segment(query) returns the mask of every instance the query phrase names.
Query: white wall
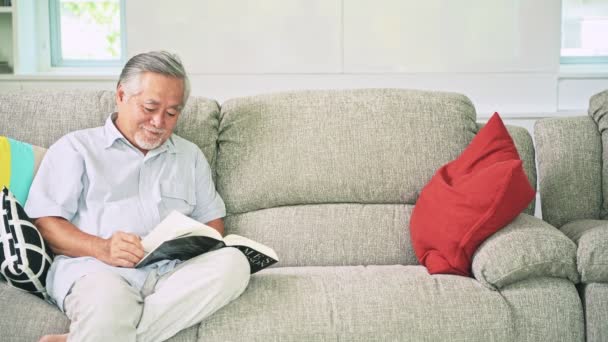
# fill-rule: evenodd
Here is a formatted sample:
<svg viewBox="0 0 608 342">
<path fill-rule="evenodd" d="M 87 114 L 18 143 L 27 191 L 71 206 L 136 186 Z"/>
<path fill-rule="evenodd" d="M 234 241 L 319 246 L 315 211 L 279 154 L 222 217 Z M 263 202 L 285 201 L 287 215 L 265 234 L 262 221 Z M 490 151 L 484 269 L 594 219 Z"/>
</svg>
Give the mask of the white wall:
<svg viewBox="0 0 608 342">
<path fill-rule="evenodd" d="M 475 104 L 480 118 L 487 118 L 495 111 L 528 127 L 538 117 L 584 113 L 590 95 L 608 87 L 608 73 L 562 77 L 559 63 L 561 2 L 557 0 L 213 0 L 162 1 L 158 0 L 127 0 L 126 5 L 128 55 L 155 49 L 164 49 L 176 52 L 181 56 L 191 76 L 194 94 L 214 98 L 221 102 L 228 98 L 274 91 L 311 88 L 397 87 L 454 91 L 468 95 Z M 115 77 L 63 77 L 34 75 L 0 78 L 0 89 L 53 88 L 79 87 L 113 89 Z"/>
</svg>

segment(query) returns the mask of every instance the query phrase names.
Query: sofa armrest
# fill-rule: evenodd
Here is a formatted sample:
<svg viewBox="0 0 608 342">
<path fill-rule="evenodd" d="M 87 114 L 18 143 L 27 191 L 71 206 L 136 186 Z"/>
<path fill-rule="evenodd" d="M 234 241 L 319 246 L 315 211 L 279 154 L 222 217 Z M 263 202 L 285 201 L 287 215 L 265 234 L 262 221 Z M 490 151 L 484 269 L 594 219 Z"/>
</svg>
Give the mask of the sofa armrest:
<svg viewBox="0 0 608 342">
<path fill-rule="evenodd" d="M 576 244 L 556 228 L 537 218 L 526 214 L 521 214 L 508 225 L 491 236 L 479 246 L 473 257 L 472 264 L 472 272 L 475 278 L 487 287 L 494 289 L 499 289 L 521 280 L 538 277 L 556 277 L 569 279 L 573 282 L 579 282 L 579 276 L 576 263 Z"/>
<path fill-rule="evenodd" d="M 604 282 L 608 282 L 608 220 L 578 220 L 563 226 L 561 230 L 578 245 L 577 254 L 577 260 L 578 270 L 581 276 L 581 282 L 585 283 Z"/>
</svg>

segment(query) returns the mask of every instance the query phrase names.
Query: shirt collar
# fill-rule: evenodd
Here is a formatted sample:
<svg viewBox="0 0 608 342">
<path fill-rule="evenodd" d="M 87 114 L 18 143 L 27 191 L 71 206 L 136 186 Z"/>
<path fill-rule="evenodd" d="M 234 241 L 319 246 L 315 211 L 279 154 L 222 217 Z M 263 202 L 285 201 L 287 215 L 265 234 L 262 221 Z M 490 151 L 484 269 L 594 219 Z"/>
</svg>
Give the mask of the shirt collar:
<svg viewBox="0 0 608 342">
<path fill-rule="evenodd" d="M 105 143 L 105 149 L 110 148 L 117 140 L 121 140 L 128 145 L 136 149 L 136 147 L 131 144 L 118 129 L 115 124 L 115 121 L 118 114 L 117 112 L 112 112 L 108 117 L 104 125 Z M 172 153 L 176 153 L 175 143 L 173 138 L 174 134 L 172 134 L 163 144 L 155 149 L 148 152 L 148 154 L 155 155 L 159 154 L 166 151 Z"/>
</svg>

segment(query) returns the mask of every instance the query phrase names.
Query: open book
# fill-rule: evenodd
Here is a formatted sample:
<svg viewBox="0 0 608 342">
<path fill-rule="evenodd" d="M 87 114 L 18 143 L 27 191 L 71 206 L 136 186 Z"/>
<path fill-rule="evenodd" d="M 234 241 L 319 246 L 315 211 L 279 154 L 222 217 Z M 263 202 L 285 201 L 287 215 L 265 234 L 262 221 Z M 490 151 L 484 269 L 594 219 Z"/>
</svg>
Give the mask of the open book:
<svg viewBox="0 0 608 342">
<path fill-rule="evenodd" d="M 262 244 L 241 236 L 233 234 L 222 238 L 221 234 L 216 230 L 174 210 L 146 236 L 141 240 L 146 256 L 134 267 L 138 268 L 161 260 L 172 259 L 187 260 L 206 252 L 225 247 L 234 247 L 238 249 L 248 258 L 252 274 L 277 262 L 278 257 L 275 251 L 271 248 Z"/>
</svg>

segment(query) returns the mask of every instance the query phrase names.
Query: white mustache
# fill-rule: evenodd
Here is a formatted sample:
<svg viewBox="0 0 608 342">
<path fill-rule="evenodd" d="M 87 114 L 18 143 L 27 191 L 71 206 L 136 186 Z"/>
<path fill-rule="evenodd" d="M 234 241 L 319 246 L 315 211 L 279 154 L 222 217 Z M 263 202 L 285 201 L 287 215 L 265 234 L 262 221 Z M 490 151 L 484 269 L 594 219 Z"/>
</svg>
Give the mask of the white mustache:
<svg viewBox="0 0 608 342">
<path fill-rule="evenodd" d="M 165 129 L 157 128 L 150 126 L 140 125 L 140 128 L 142 128 L 153 133 L 157 134 L 161 134 L 165 133 L 166 130 Z"/>
</svg>

